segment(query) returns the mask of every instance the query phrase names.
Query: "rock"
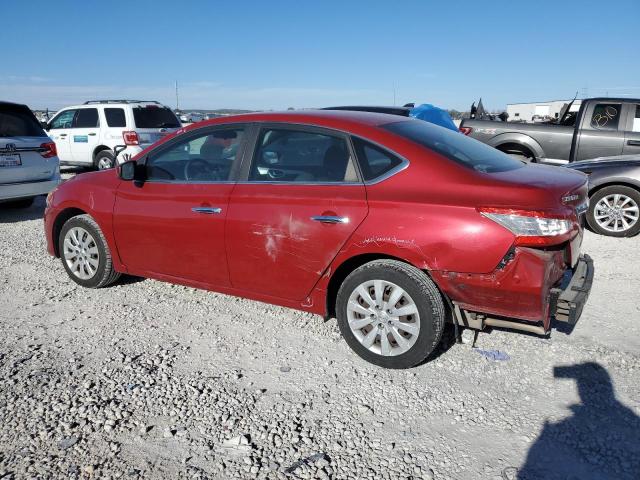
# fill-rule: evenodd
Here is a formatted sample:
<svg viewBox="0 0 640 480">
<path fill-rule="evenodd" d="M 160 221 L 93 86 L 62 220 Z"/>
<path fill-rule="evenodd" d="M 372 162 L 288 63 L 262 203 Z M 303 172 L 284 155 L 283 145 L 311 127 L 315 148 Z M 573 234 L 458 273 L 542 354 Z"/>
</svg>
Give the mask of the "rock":
<svg viewBox="0 0 640 480">
<path fill-rule="evenodd" d="M 291 367 L 287 366 L 281 366 L 279 370 L 284 373 L 290 372 L 291 371 Z"/>
<path fill-rule="evenodd" d="M 62 449 L 65 450 L 71 447 L 76 444 L 79 440 L 80 439 L 76 436 L 71 436 L 63 439 L 58 442 L 58 446 Z"/>
</svg>

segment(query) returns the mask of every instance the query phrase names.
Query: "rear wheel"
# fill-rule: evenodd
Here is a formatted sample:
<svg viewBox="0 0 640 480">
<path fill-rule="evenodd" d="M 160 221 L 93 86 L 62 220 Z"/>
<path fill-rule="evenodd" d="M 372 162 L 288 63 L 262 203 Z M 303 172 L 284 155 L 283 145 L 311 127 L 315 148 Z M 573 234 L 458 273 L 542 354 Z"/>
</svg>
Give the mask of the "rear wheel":
<svg viewBox="0 0 640 480">
<path fill-rule="evenodd" d="M 115 166 L 115 157 L 111 152 L 107 150 L 103 150 L 97 154 L 94 162 L 96 169 L 101 170 L 112 168 Z"/>
<path fill-rule="evenodd" d="M 119 278 L 120 274 L 113 269 L 112 258 L 105 238 L 96 222 L 87 214 L 70 218 L 63 226 L 59 238 L 60 256 L 64 267 L 71 279 L 82 286 L 90 288 L 98 288 L 106 286 L 114 282 Z"/>
<path fill-rule="evenodd" d="M 618 185 L 614 185 L 598 190 L 590 199 L 590 204 L 587 219 L 590 227 L 596 232 L 604 235 L 618 237 L 628 237 L 640 233 L 640 192 L 630 187 Z"/>
<path fill-rule="evenodd" d="M 398 369 L 412 367 L 423 361 L 439 343 L 444 329 L 444 307 L 441 295 L 432 280 L 422 271 L 410 265 L 394 260 L 378 260 L 366 264 L 353 271 L 343 282 L 337 296 L 336 309 L 340 330 L 347 343 L 360 357 L 379 366 Z"/>
</svg>

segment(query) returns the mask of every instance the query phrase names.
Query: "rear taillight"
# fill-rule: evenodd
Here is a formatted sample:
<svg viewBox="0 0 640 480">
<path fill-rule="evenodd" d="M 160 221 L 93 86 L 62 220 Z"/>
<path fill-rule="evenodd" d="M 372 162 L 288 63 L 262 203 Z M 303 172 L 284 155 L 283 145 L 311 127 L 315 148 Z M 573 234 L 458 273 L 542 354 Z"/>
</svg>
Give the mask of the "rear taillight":
<svg viewBox="0 0 640 480">
<path fill-rule="evenodd" d="M 575 219 L 571 218 L 552 215 L 546 212 L 536 211 L 490 208 L 478 209 L 482 215 L 490 219 L 512 232 L 515 236 L 515 245 L 524 246 L 548 246 L 563 243 L 571 237 L 572 233 L 578 226 Z"/>
<path fill-rule="evenodd" d="M 124 143 L 127 145 L 139 145 L 139 138 L 137 132 L 133 131 L 124 131 L 123 134 Z"/>
<path fill-rule="evenodd" d="M 472 128 L 470 127 L 459 127 L 459 131 L 463 134 L 467 136 L 472 133 Z"/>
<path fill-rule="evenodd" d="M 51 158 L 57 156 L 57 152 L 56 145 L 54 142 L 48 142 L 40 145 L 41 150 L 40 153 L 43 158 Z"/>
</svg>

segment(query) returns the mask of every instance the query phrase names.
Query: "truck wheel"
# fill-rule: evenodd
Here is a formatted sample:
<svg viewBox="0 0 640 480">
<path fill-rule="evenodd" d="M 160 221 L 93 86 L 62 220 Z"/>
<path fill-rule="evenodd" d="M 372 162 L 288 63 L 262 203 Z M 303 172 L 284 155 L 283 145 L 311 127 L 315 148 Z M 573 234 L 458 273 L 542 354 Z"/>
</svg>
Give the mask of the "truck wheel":
<svg viewBox="0 0 640 480">
<path fill-rule="evenodd" d="M 80 285 L 89 288 L 101 288 L 114 282 L 120 277 L 120 273 L 114 270 L 111 255 L 105 238 L 97 223 L 88 215 L 80 215 L 71 218 L 63 225 L 59 238 L 60 257 L 64 267 L 71 279 Z"/>
<path fill-rule="evenodd" d="M 612 185 L 597 191 L 591 198 L 587 218 L 589 226 L 597 233 L 604 235 L 616 237 L 629 237 L 640 233 L 640 192 L 630 187 L 618 185 Z"/>
<path fill-rule="evenodd" d="M 115 158 L 113 154 L 108 150 L 104 150 L 97 153 L 95 158 L 94 165 L 97 170 L 103 170 L 115 167 Z"/>
<path fill-rule="evenodd" d="M 361 357 L 369 362 L 382 367 L 397 369 L 410 368 L 420 363 L 431 353 L 441 340 L 445 319 L 443 299 L 433 281 L 422 271 L 410 265 L 394 260 L 377 260 L 366 264 L 356 269 L 344 280 L 337 295 L 336 308 L 339 328 L 348 345 Z"/>
</svg>

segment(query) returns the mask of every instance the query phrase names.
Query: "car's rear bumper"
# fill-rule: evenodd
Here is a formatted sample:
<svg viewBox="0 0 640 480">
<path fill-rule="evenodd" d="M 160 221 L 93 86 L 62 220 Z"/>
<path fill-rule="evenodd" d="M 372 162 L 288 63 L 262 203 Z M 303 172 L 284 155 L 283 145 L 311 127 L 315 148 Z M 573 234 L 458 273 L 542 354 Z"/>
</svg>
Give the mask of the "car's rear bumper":
<svg viewBox="0 0 640 480">
<path fill-rule="evenodd" d="M 486 318 L 513 319 L 539 325 L 541 331 L 547 332 L 550 328 L 551 318 L 555 316 L 558 320 L 576 323 L 587 300 L 593 277 L 593 263 L 588 255 L 580 255 L 576 260 L 575 266 L 570 268 L 572 254 L 569 248 L 556 250 L 544 250 L 516 247 L 506 259 L 505 264 L 488 274 L 470 274 L 447 272 L 431 272 L 432 276 L 446 295 L 462 310 L 479 314 L 478 318 Z"/>
<path fill-rule="evenodd" d="M 571 275 L 558 287 L 551 289 L 550 306 L 550 310 L 556 320 L 573 324 L 577 322 L 581 315 L 589 295 L 593 281 L 594 273 L 594 268 L 593 261 L 589 255 L 581 255 L 575 268 L 571 271 Z"/>
<path fill-rule="evenodd" d="M 57 172 L 53 177 L 44 180 L 5 184 L 0 184 L 0 202 L 5 201 L 17 200 L 24 198 L 29 198 L 41 195 L 45 195 L 57 187 L 60 182 L 60 176 Z"/>
</svg>

